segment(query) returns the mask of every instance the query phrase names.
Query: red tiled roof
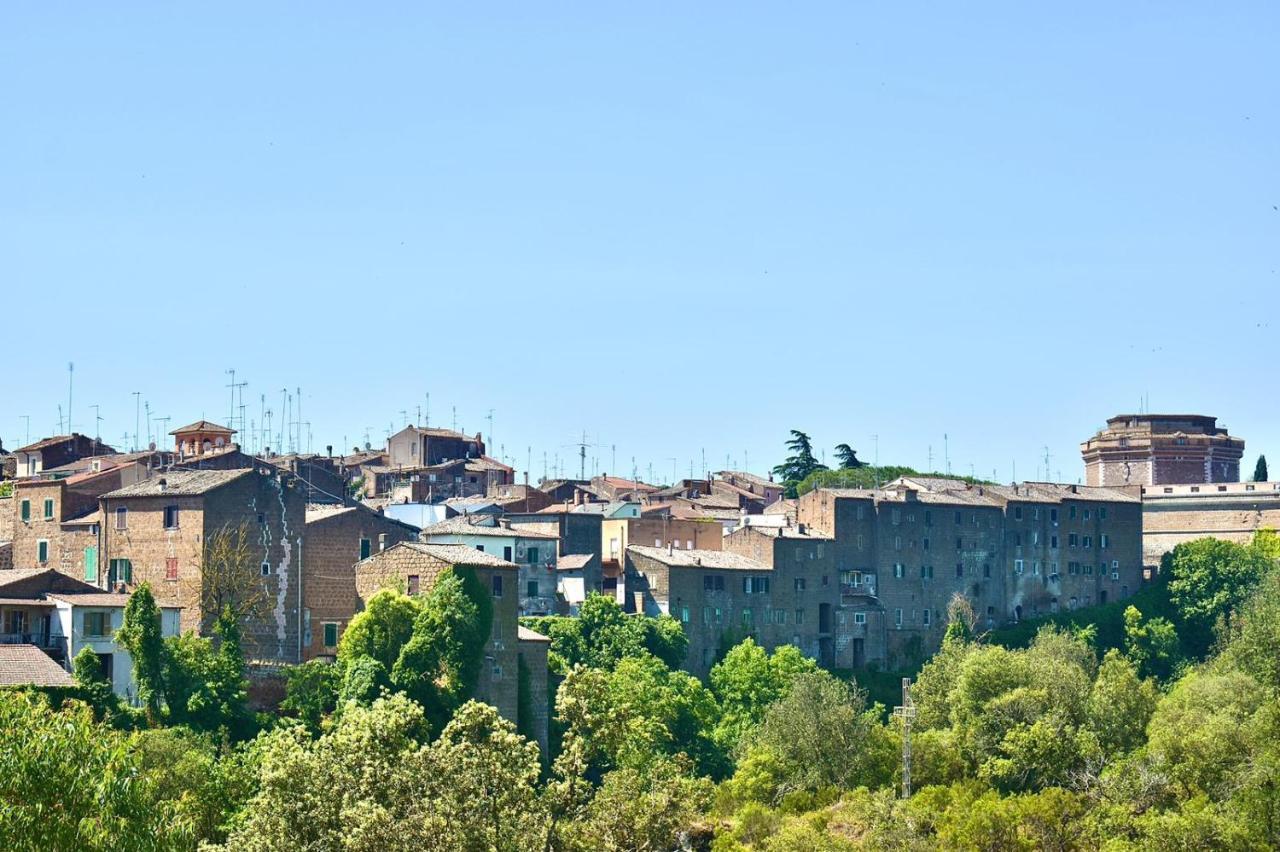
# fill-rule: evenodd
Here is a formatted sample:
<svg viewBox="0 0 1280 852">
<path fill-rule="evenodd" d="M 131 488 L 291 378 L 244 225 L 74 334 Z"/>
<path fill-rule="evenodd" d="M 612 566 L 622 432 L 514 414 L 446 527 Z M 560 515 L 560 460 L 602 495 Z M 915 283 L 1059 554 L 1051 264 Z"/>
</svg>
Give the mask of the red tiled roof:
<svg viewBox="0 0 1280 852">
<path fill-rule="evenodd" d="M 46 654 L 37 647 L 28 644 L 0 645 L 0 686 L 20 686 L 24 685 L 58 687 L 75 685 L 73 678 Z"/>
<path fill-rule="evenodd" d="M 201 432 L 205 433 L 236 434 L 236 430 L 205 420 L 201 420 L 174 430 L 168 434 L 177 436 L 176 435 Z"/>
</svg>

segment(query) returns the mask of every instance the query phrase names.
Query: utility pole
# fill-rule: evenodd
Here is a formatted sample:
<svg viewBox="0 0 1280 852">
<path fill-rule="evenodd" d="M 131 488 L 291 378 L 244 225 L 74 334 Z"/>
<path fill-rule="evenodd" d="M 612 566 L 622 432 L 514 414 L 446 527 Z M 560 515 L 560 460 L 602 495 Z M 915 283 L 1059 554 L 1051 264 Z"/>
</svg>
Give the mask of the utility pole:
<svg viewBox="0 0 1280 852">
<path fill-rule="evenodd" d="M 911 678 L 902 678 L 902 705 L 897 707 L 893 711 L 894 715 L 902 719 L 902 758 L 903 762 L 902 783 L 902 799 L 909 799 L 911 795 L 911 734 L 912 722 L 916 715 L 916 710 L 910 692 Z"/>
</svg>

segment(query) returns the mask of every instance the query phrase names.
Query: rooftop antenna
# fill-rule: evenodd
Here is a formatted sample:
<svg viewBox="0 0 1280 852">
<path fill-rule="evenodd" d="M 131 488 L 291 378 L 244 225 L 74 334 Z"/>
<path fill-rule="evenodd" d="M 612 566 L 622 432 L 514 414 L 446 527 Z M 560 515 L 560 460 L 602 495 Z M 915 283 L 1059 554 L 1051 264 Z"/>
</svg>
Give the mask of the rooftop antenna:
<svg viewBox="0 0 1280 852">
<path fill-rule="evenodd" d="M 637 481 L 638 475 L 638 470 L 636 465 L 636 461 L 634 456 L 632 456 L 631 461 L 631 478 L 632 482 Z"/>
<path fill-rule="evenodd" d="M 750 472 L 749 457 L 748 451 L 744 448 L 744 461 L 743 470 L 748 473 Z"/>
<path fill-rule="evenodd" d="M 61 404 L 60 403 L 57 405 L 58 413 L 58 426 L 57 430 L 59 434 L 63 434 L 64 430 L 63 422 L 63 413 Z"/>
<path fill-rule="evenodd" d="M 706 454 L 705 448 L 701 448 L 701 469 L 702 473 L 707 473 Z"/>
<path fill-rule="evenodd" d="M 452 411 L 452 429 L 455 433 L 457 430 L 456 405 L 451 407 Z"/>
<path fill-rule="evenodd" d="M 230 390 L 231 400 L 230 398 L 231 408 L 228 421 L 228 428 L 235 429 L 236 419 L 235 415 L 236 407 L 236 397 L 237 389 L 241 389 L 241 402 L 243 395 L 242 389 L 248 384 L 246 381 L 236 382 L 236 370 L 232 367 L 224 372 L 231 377 L 227 386 Z M 243 417 L 240 428 L 244 428 Z"/>
<path fill-rule="evenodd" d="M 947 476 L 951 476 L 951 468 L 949 458 L 949 440 L 948 435 L 944 432 L 944 450 L 945 468 Z"/>
<path fill-rule="evenodd" d="M 104 420 L 100 416 L 100 405 L 95 404 L 91 406 L 95 413 L 94 421 L 95 425 L 95 443 L 93 455 L 96 455 L 97 451 L 97 445 L 101 442 L 100 433 L 100 423 Z"/>
<path fill-rule="evenodd" d="M 282 414 L 278 436 L 277 448 L 278 452 L 284 452 L 285 433 L 286 423 L 288 419 L 287 397 L 288 393 L 287 388 L 282 388 L 281 392 L 282 396 L 281 407 Z"/>
<path fill-rule="evenodd" d="M 903 763 L 902 786 L 902 799 L 909 799 L 911 795 L 911 736 L 912 722 L 917 714 L 910 692 L 911 678 L 902 678 L 902 705 L 895 707 L 893 713 L 902 720 L 903 729 L 902 738 L 902 759 Z"/>
<path fill-rule="evenodd" d="M 493 431 L 494 409 L 490 408 L 486 418 L 488 425 L 488 432 L 487 432 L 489 444 L 492 444 L 494 440 L 493 435 Z"/>
<path fill-rule="evenodd" d="M 269 432 L 267 425 L 267 410 L 265 406 L 265 394 L 260 394 L 260 415 L 258 425 L 261 431 L 260 435 L 255 436 L 257 447 L 252 450 L 259 453 L 268 439 Z"/>
<path fill-rule="evenodd" d="M 21 418 L 24 419 L 25 429 L 24 446 L 29 445 L 30 443 L 30 428 L 29 430 L 30 415 L 22 415 Z"/>
<path fill-rule="evenodd" d="M 1051 456 L 1047 444 L 1044 448 L 1044 461 L 1045 459 L 1044 474 L 1046 479 L 1050 479 L 1050 460 Z"/>
<path fill-rule="evenodd" d="M 673 475 L 671 483 L 674 486 L 678 480 L 677 463 L 677 458 L 671 457 L 667 460 L 671 461 L 672 465 Z"/>
<path fill-rule="evenodd" d="M 611 461 L 610 470 L 616 471 L 616 444 L 611 444 Z"/>
<path fill-rule="evenodd" d="M 932 449 L 931 443 L 927 448 L 927 470 L 932 471 L 933 469 L 932 458 L 933 460 Z"/>
<path fill-rule="evenodd" d="M 426 404 L 425 407 L 425 415 L 423 423 L 424 427 L 429 427 L 430 409 L 430 394 L 428 391 L 425 395 Z"/>
<path fill-rule="evenodd" d="M 156 443 L 158 444 L 160 439 L 163 437 L 167 428 L 167 423 L 171 420 L 170 416 L 161 417 L 157 416 L 156 421 L 159 424 L 163 424 L 158 426 L 156 436 L 157 440 Z"/>
<path fill-rule="evenodd" d="M 151 413 L 149 401 L 144 401 L 144 407 L 147 431 L 147 440 L 149 446 L 152 441 Z"/>
<path fill-rule="evenodd" d="M 542 454 L 543 458 L 542 460 L 543 464 L 543 474 L 542 478 L 544 482 L 547 481 L 548 476 L 547 455 L 545 450 Z"/>
<path fill-rule="evenodd" d="M 527 446 L 526 451 L 526 477 L 530 476 L 531 472 L 532 460 L 531 462 L 532 455 L 531 446 Z M 529 481 L 526 479 L 526 484 Z"/>
<path fill-rule="evenodd" d="M 422 418 L 422 408 L 420 404 L 415 407 L 416 414 L 414 422 L 415 426 L 420 426 Z"/>
<path fill-rule="evenodd" d="M 881 476 L 879 460 L 878 445 L 878 433 L 872 435 L 874 447 L 874 457 L 875 477 L 876 489 L 878 490 L 881 485 Z"/>
<path fill-rule="evenodd" d="M 72 401 L 74 366 L 74 362 L 68 362 L 68 395 L 67 418 L 67 430 L 69 434 L 73 431 L 72 421 Z"/>
<path fill-rule="evenodd" d="M 312 449 L 312 442 L 311 421 L 306 421 L 301 425 L 305 425 L 307 438 L 307 453 L 311 453 Z"/>
<path fill-rule="evenodd" d="M 584 429 L 582 436 L 582 440 L 576 443 L 560 445 L 564 447 L 577 447 L 580 460 L 580 480 L 585 480 L 585 472 L 586 452 L 588 447 L 593 447 L 598 446 L 587 441 L 587 435 Z"/>
<path fill-rule="evenodd" d="M 298 431 L 297 444 L 297 451 L 302 452 L 302 428 L 303 424 L 302 413 L 302 389 L 296 387 L 297 409 L 296 414 Z"/>
<path fill-rule="evenodd" d="M 133 436 L 133 450 L 136 451 L 138 449 L 136 445 L 137 441 L 138 433 L 140 426 L 140 392 L 132 392 L 135 397 L 135 430 Z"/>
<path fill-rule="evenodd" d="M 408 424 L 407 414 L 407 410 L 400 410 L 401 417 L 404 422 Z"/>
</svg>

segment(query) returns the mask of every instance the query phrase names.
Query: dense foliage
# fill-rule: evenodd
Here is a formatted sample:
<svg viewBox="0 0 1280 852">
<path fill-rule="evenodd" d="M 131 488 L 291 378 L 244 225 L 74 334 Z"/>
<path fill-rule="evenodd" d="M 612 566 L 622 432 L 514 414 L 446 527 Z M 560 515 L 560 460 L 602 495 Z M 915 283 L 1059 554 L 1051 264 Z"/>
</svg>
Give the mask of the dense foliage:
<svg viewBox="0 0 1280 852">
<path fill-rule="evenodd" d="M 1280 844 L 1280 581 L 1274 536 L 1263 535 L 1246 547 L 1192 541 L 1169 554 L 1162 581 L 1117 609 L 1096 609 L 1114 623 L 1105 630 L 1080 620 L 1042 622 L 1025 642 L 1001 644 L 971 630 L 957 604 L 941 650 L 924 665 L 913 688 L 912 796 L 901 798 L 903 727 L 854 682 L 826 673 L 790 646 L 767 652 L 748 639 L 729 650 L 704 682 L 674 668 L 662 653 L 684 652 L 665 621 L 630 617 L 593 598 L 580 620 L 543 620 L 561 676 L 554 703 L 560 737 L 550 760 L 493 708 L 469 699 L 477 665 L 473 650 L 488 634 L 490 616 L 465 573 L 442 579 L 424 599 L 387 592 L 374 598 L 344 636 L 337 664 L 309 663 L 289 673 L 288 718 L 272 718 L 257 735 L 236 740 L 238 640 L 234 623 L 220 625 L 221 638 L 197 649 L 193 636 L 160 645 L 160 702 L 139 713 L 109 703 L 93 659 L 77 657 L 78 690 L 62 697 L 0 691 L 0 845 L 16 849 L 396 850 L 423 849 L 562 850 L 1039 850 L 1268 849 Z M 146 601 L 132 610 L 132 643 L 141 650 Z M 216 685 L 197 689 L 185 680 L 206 672 Z"/>
</svg>

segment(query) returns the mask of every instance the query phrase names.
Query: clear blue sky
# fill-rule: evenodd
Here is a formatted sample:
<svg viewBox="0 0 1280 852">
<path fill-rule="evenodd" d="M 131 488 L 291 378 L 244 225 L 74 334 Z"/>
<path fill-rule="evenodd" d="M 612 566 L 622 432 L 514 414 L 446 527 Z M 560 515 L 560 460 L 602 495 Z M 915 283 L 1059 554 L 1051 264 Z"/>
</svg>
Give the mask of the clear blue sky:
<svg viewBox="0 0 1280 852">
<path fill-rule="evenodd" d="M 92 403 L 101 404 L 104 436 L 115 443 L 134 428 L 134 390 L 173 426 L 204 416 L 226 421 L 228 367 L 248 382 L 245 404 L 256 421 L 261 393 L 279 417 L 281 387 L 302 387 L 315 448 L 381 435 L 430 392 L 432 422 L 486 431 L 488 409 L 508 457 L 568 457 L 584 429 L 600 469 L 654 466 L 655 479 L 731 459 L 760 471 L 779 460 L 788 428 L 805 428 L 826 451 L 842 440 L 880 461 L 940 466 L 946 432 L 953 471 L 1033 478 L 1048 446 L 1053 476 L 1080 477 L 1078 445 L 1110 415 L 1139 407 L 1216 414 L 1247 440 L 1247 471 L 1260 450 L 1280 466 L 1275 317 L 1280 294 L 1280 9 L 1275 3 L 844 4 L 646 3 L 608 12 L 598 4 L 411 4 L 225 3 L 199 14 L 169 5 L 7 3 L 0 12 L 0 284 L 9 378 L 0 397 L 0 433 L 7 447 L 53 432 L 75 361 L 74 426 L 93 432 Z"/>
</svg>

